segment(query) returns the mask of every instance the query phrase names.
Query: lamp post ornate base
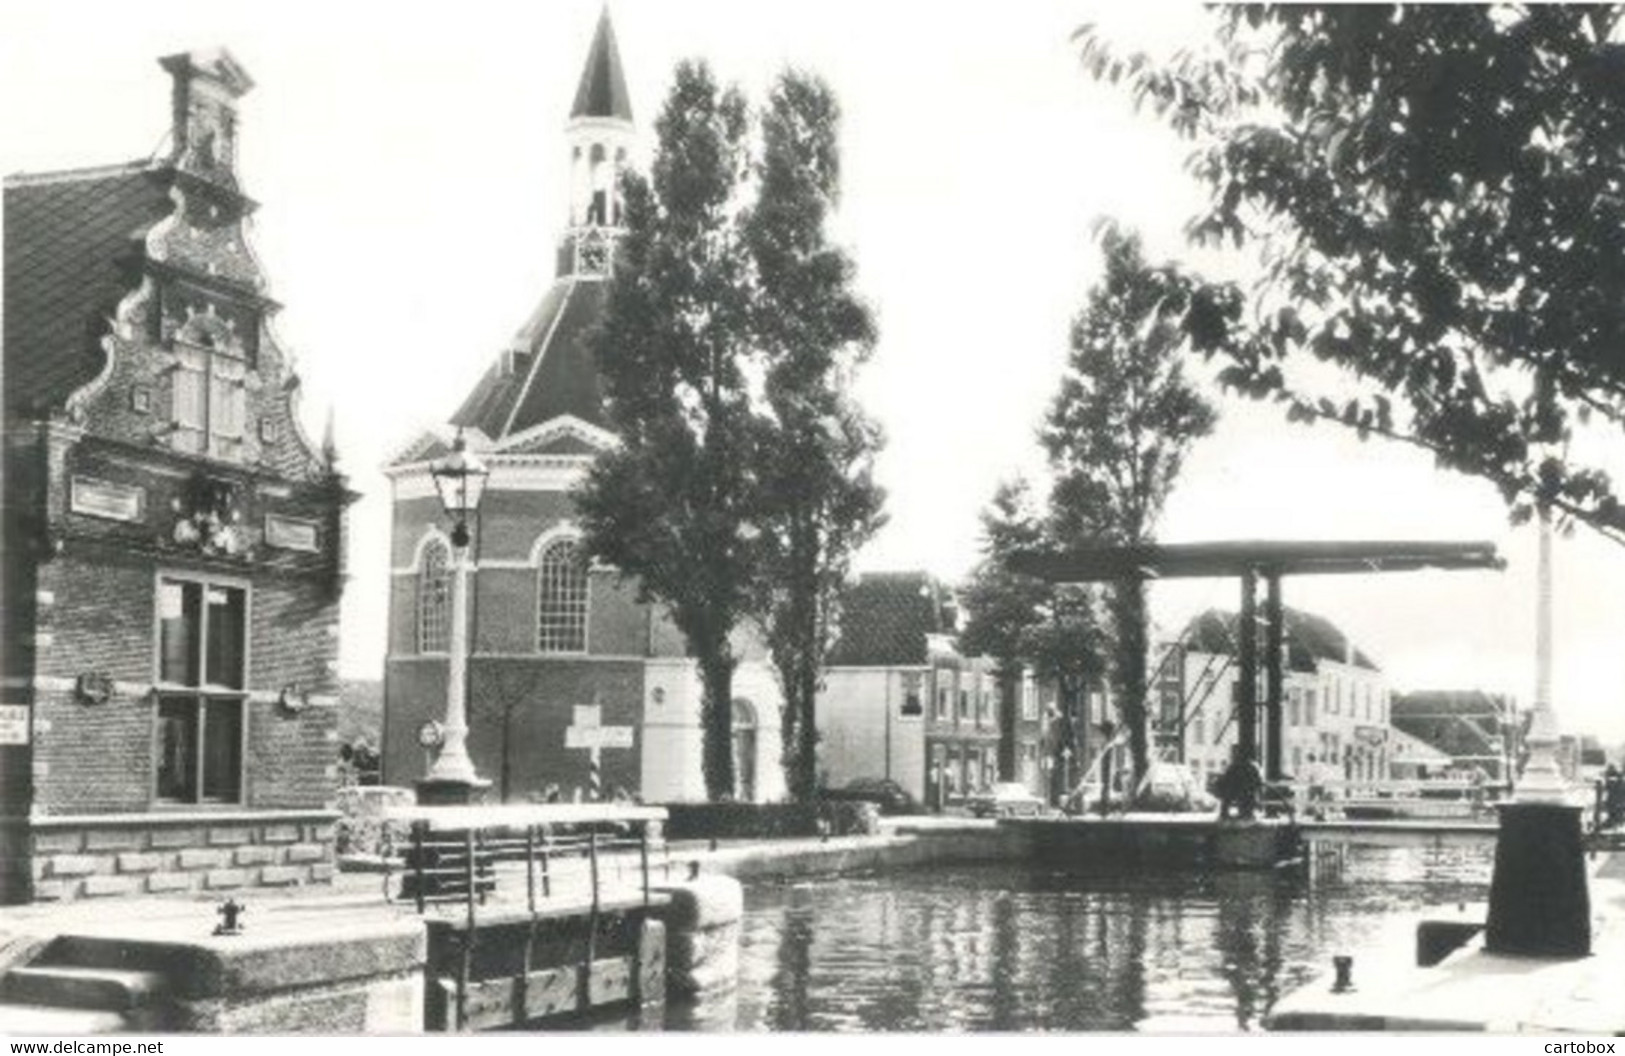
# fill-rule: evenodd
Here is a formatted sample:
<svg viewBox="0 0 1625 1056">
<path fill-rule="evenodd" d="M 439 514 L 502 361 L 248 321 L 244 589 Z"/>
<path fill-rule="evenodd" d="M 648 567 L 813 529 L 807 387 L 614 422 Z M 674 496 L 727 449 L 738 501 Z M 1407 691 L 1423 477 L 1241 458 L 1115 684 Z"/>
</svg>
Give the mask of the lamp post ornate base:
<svg viewBox="0 0 1625 1056">
<path fill-rule="evenodd" d="M 1584 957 L 1591 953 L 1589 896 L 1582 839 L 1581 808 L 1563 804 L 1534 802 L 1517 802 L 1501 805 L 1484 949 L 1490 953 L 1545 957 Z"/>
<path fill-rule="evenodd" d="M 1538 542 L 1536 635 L 1536 686 L 1529 730 L 1525 739 L 1530 754 L 1519 782 L 1518 800 L 1501 806 L 1484 947 L 1490 953 L 1540 957 L 1583 957 L 1591 953 L 1590 911 L 1580 808 L 1566 802 L 1566 786 L 1555 756 L 1560 734 L 1551 702 L 1552 639 L 1551 542 L 1550 510 L 1541 509 Z"/>
<path fill-rule="evenodd" d="M 472 780 L 426 777 L 416 782 L 417 803 L 421 806 L 447 806 L 477 804 L 483 801 L 484 793 L 492 786 L 490 781 L 476 778 Z"/>
</svg>

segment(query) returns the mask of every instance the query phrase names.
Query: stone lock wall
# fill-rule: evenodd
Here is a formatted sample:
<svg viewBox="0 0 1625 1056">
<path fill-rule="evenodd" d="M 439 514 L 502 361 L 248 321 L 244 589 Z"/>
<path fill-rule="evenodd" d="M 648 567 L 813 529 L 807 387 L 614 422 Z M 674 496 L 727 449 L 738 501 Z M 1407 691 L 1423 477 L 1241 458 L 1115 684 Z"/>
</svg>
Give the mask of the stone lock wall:
<svg viewBox="0 0 1625 1056">
<path fill-rule="evenodd" d="M 35 818 L 30 833 L 34 899 L 48 901 L 144 894 L 179 896 L 220 893 L 255 887 L 283 888 L 331 881 L 334 873 L 333 836 L 335 813 L 323 811 L 225 815 L 147 815 L 127 819 L 110 816 L 53 822 Z"/>
</svg>

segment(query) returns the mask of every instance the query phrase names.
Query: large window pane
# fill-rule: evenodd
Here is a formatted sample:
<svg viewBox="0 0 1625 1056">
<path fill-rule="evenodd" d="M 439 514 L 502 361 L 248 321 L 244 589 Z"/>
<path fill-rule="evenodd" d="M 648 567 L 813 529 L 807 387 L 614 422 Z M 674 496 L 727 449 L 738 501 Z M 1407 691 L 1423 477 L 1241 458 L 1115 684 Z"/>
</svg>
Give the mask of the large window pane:
<svg viewBox="0 0 1625 1056">
<path fill-rule="evenodd" d="M 196 698 L 166 696 L 159 699 L 156 742 L 157 756 L 157 794 L 159 798 L 187 802 L 195 801 L 196 756 L 198 711 Z"/>
<path fill-rule="evenodd" d="M 162 683 L 182 685 L 197 685 L 199 676 L 198 661 L 199 645 L 201 585 L 165 580 L 159 586 L 160 668 L 159 678 Z"/>
<path fill-rule="evenodd" d="M 212 699 L 204 701 L 203 800 L 234 802 L 239 799 L 241 763 L 241 701 Z"/>
<path fill-rule="evenodd" d="M 240 693 L 200 692 L 205 686 L 221 690 L 241 690 L 246 687 L 247 593 L 243 588 L 174 578 L 160 580 L 158 594 L 158 678 L 163 685 L 195 687 L 193 692 L 160 694 L 155 715 L 155 792 L 160 800 L 184 802 L 239 802 L 242 791 L 243 702 Z"/>
<path fill-rule="evenodd" d="M 238 689 L 243 688 L 244 648 L 244 592 L 239 589 L 211 586 L 207 590 L 207 684 Z"/>
</svg>

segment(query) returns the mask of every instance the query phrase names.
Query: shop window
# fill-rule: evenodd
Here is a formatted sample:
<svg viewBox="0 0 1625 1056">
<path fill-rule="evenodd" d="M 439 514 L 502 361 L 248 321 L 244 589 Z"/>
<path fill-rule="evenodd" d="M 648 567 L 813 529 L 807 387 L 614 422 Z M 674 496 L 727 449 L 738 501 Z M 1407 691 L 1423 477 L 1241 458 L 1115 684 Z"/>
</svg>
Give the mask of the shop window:
<svg viewBox="0 0 1625 1056">
<path fill-rule="evenodd" d="M 158 622 L 155 792 L 159 800 L 189 803 L 235 803 L 241 801 L 247 643 L 247 593 L 244 588 L 205 581 L 165 577 L 158 584 Z"/>
</svg>

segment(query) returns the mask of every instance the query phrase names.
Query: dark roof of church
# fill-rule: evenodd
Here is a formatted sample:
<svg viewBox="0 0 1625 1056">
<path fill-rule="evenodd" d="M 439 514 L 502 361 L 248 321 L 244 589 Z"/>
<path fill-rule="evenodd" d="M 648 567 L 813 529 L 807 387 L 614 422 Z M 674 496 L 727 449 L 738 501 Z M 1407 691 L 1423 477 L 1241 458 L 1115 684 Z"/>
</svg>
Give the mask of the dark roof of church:
<svg viewBox="0 0 1625 1056">
<path fill-rule="evenodd" d="M 1314 671 L 1318 660 L 1347 662 L 1349 645 L 1346 635 L 1329 620 L 1318 615 L 1284 606 L 1283 620 L 1289 670 Z M 1182 637 L 1187 648 L 1194 651 L 1226 655 L 1233 654 L 1238 647 L 1237 613 L 1211 609 L 1193 618 Z M 1378 671 L 1376 663 L 1359 649 L 1353 649 L 1354 666 Z M 1262 624 L 1260 624 L 1259 644 L 1261 652 L 1263 645 Z"/>
<path fill-rule="evenodd" d="M 837 666 L 918 666 L 927 663 L 927 634 L 951 632 L 950 599 L 945 589 L 926 572 L 867 573 L 842 594 L 839 637 L 831 652 L 828 663 Z"/>
<path fill-rule="evenodd" d="M 571 118 L 590 117 L 613 117 L 630 122 L 633 118 L 629 96 L 607 5 L 602 12 L 570 114 Z"/>
<path fill-rule="evenodd" d="M 494 440 L 514 435 L 565 414 L 607 429 L 596 366 L 584 338 L 602 317 L 608 290 L 605 282 L 567 277 L 554 282 L 509 345 L 514 355 L 506 356 L 489 370 L 451 420 L 454 425 L 476 427 Z"/>
<path fill-rule="evenodd" d="M 32 412 L 61 405 L 74 390 L 94 379 L 102 368 L 104 354 L 98 344 L 118 303 L 134 286 L 141 235 L 171 211 L 163 170 L 144 161 L 79 171 L 8 177 L 4 190 L 4 407 L 9 411 Z"/>
</svg>

